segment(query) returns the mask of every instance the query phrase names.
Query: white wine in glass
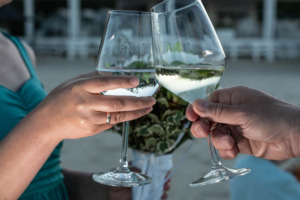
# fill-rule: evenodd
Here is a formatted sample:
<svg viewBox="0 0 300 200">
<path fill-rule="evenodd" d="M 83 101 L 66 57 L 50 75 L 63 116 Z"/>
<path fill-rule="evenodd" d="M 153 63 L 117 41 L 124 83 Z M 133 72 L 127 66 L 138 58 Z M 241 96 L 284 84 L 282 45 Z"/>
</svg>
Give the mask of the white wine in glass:
<svg viewBox="0 0 300 200">
<path fill-rule="evenodd" d="M 203 99 L 207 99 L 215 89 L 225 69 L 225 66 L 212 65 L 208 65 L 174 66 L 166 67 L 157 65 L 155 70 L 157 78 L 160 84 L 175 94 L 191 104 L 192 104 L 195 99 L 199 98 Z"/>
<path fill-rule="evenodd" d="M 156 76 L 160 84 L 172 92 L 185 100 L 191 104 L 198 98 L 204 99 L 208 99 L 217 86 L 226 66 L 226 58 L 223 49 L 209 18 L 200 0 L 167 0 L 155 6 L 151 9 L 153 40 L 154 61 L 156 68 Z M 216 183 L 249 173 L 251 170 L 246 168 L 238 169 L 230 169 L 223 166 L 219 160 L 215 149 L 211 143 L 209 135 L 208 140 L 212 161 L 212 167 L 211 171 L 199 179 L 190 184 L 191 187 L 201 186 Z"/>
<path fill-rule="evenodd" d="M 123 76 L 128 75 L 137 77 L 139 80 L 139 84 L 137 87 L 133 88 L 123 88 L 111 90 L 102 93 L 105 95 L 122 96 L 132 96 L 141 97 L 150 96 L 154 95 L 157 90 L 158 90 L 159 86 L 157 79 L 155 75 L 155 70 L 153 69 L 118 69 L 114 70 L 104 69 L 97 69 L 96 74 L 100 75 L 104 75 L 108 74 L 116 76 Z"/>
<path fill-rule="evenodd" d="M 103 76 L 108 75 L 116 77 L 129 75 L 137 77 L 140 82 L 138 86 L 134 88 L 123 88 L 107 91 L 102 93 L 103 95 L 122 96 L 131 96 L 142 97 L 151 96 L 158 90 L 159 86 L 155 75 L 155 71 L 153 63 L 152 46 L 151 17 L 150 13 L 145 12 L 127 11 L 111 11 L 109 12 L 105 31 L 101 43 L 96 66 L 95 73 Z M 134 187 L 148 184 L 152 181 L 151 177 L 138 173 L 130 171 L 127 160 L 127 154 L 129 127 L 129 122 L 123 122 L 122 143 L 122 149 L 118 167 L 114 171 L 97 173 L 93 175 L 94 181 L 106 185 L 124 187 Z"/>
</svg>

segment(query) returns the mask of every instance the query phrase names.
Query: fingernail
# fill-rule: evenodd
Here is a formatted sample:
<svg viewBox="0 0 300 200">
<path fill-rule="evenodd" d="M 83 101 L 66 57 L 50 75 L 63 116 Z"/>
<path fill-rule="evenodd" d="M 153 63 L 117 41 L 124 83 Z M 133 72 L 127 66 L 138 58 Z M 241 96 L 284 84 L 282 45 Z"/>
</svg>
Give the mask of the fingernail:
<svg viewBox="0 0 300 200">
<path fill-rule="evenodd" d="M 228 148 L 228 142 L 226 138 L 225 137 L 221 139 L 220 142 L 221 146 L 224 148 Z"/>
<path fill-rule="evenodd" d="M 197 125 L 195 129 L 196 130 L 196 134 L 200 137 L 202 137 L 201 129 L 199 125 Z"/>
<path fill-rule="evenodd" d="M 130 84 L 135 86 L 139 84 L 139 79 L 135 77 L 132 77 L 130 80 Z"/>
<path fill-rule="evenodd" d="M 209 120 L 202 118 L 201 117 L 201 121 L 205 122 L 206 124 L 210 124 Z"/>
<path fill-rule="evenodd" d="M 156 102 L 155 98 L 151 97 L 148 97 L 148 101 L 149 105 L 152 105 L 156 103 Z"/>
<path fill-rule="evenodd" d="M 205 112 L 207 108 L 208 104 L 208 102 L 204 100 L 200 99 L 196 99 L 198 100 L 195 100 L 194 104 L 195 104 L 198 110 Z"/>
</svg>

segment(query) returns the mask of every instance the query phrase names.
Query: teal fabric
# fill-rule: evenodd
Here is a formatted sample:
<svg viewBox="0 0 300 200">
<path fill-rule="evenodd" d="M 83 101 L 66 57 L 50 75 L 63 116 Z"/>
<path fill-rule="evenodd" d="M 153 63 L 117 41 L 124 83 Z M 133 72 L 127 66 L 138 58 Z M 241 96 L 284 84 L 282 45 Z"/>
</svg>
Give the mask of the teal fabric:
<svg viewBox="0 0 300 200">
<path fill-rule="evenodd" d="M 257 158 L 253 156 L 244 156 L 238 159 L 237 158 L 234 168 L 242 168 L 244 167 L 252 169 L 250 173 L 244 176 L 238 177 L 230 180 L 230 188 L 231 200 L 300 200 L 300 186 L 296 178 L 291 174 L 278 168 L 275 164 L 270 161 L 261 158 Z"/>
<path fill-rule="evenodd" d="M 2 33 L 15 44 L 18 49 L 20 54 L 30 73 L 31 78 L 25 82 L 17 92 L 15 92 L 5 87 L 0 85 L 0 141 L 32 110 L 45 98 L 47 94 L 37 76 L 26 50 L 18 38 Z M 62 169 L 60 165 L 60 149 L 63 147 L 61 142 L 54 150 L 48 159 L 25 191 L 20 198 L 22 200 L 46 200 L 50 199 L 61 200 L 68 200 L 66 189 L 63 183 L 63 178 Z M 19 182 L 23 180 L 15 180 Z"/>
</svg>

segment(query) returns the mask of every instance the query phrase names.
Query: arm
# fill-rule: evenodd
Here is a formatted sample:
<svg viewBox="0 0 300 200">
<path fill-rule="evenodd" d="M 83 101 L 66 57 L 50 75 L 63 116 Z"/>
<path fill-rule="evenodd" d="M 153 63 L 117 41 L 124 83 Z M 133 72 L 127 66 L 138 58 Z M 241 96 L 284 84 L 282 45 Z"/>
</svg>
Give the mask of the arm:
<svg viewBox="0 0 300 200">
<path fill-rule="evenodd" d="M 136 98 L 138 97 L 118 97 L 98 95 L 104 91 L 119 88 L 129 88 L 136 87 L 139 83 L 137 77 L 127 76 L 120 77 L 108 76 L 97 77 L 92 74 L 83 75 L 65 82 L 56 88 L 30 113 L 0 142 L 0 199 L 18 199 L 35 176 L 58 143 L 65 139 L 74 139 L 91 136 L 108 129 L 112 127 L 114 124 L 138 118 L 150 112 L 152 106 L 155 102 L 154 98 L 150 97 Z M 110 124 L 106 124 L 107 112 L 111 112 L 112 119 Z"/>
<path fill-rule="evenodd" d="M 42 112 L 38 113 L 33 112 L 22 120 L 0 143 L 0 189 L 1 199 L 17 199 L 25 190 L 49 156 L 59 142 L 55 137 L 51 137 L 50 133 L 43 127 L 38 124 L 38 118 L 44 117 Z"/>
</svg>

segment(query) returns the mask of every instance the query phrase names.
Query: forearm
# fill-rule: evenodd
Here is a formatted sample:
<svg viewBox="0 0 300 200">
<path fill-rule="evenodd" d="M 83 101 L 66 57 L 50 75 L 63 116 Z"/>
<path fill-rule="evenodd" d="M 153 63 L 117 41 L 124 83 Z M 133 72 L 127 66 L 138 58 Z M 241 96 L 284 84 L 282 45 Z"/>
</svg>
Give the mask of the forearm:
<svg viewBox="0 0 300 200">
<path fill-rule="evenodd" d="M 38 172 L 56 146 L 60 141 L 50 137 L 49 133 L 47 131 L 46 127 L 40 127 L 38 118 L 41 117 L 32 113 L 26 117 L 0 142 L 0 192 L 1 196 L 0 199 L 18 199 L 21 194 L 22 194 Z"/>
<path fill-rule="evenodd" d="M 103 200 L 108 200 L 108 187 L 104 185 L 95 182 L 92 178 L 92 173 L 78 172 L 66 169 L 63 169 L 64 179 L 64 183 L 67 189 L 69 198 L 73 200 L 79 200 L 83 199 L 88 200 L 92 200 L 96 199 Z"/>
</svg>

